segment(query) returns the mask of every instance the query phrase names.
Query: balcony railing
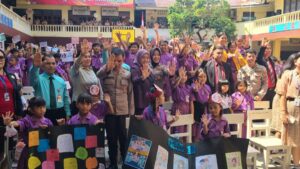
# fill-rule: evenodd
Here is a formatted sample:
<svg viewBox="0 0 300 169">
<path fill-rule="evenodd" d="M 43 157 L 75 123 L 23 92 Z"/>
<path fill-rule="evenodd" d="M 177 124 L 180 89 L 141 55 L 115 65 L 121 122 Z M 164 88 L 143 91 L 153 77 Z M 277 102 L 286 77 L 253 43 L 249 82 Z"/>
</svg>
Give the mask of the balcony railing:
<svg viewBox="0 0 300 169">
<path fill-rule="evenodd" d="M 127 30 L 134 29 L 134 27 L 132 26 L 93 26 L 69 25 L 32 25 L 31 27 L 31 31 L 36 32 L 75 32 L 73 33 L 77 32 L 81 33 L 86 32 L 103 33 L 101 32 L 112 32 L 113 29 L 123 29 Z"/>
<path fill-rule="evenodd" d="M 31 35 L 30 27 L 30 23 L 23 18 L 21 17 L 17 14 L 2 4 L 0 2 L 0 13 L 13 20 L 13 28 L 17 30 L 27 34 L 30 35 Z"/>
<path fill-rule="evenodd" d="M 300 19 L 300 11 L 296 11 L 294 12 L 288 13 L 271 17 L 263 18 L 264 19 L 259 19 L 254 21 L 254 26 L 257 28 L 267 26 L 278 24 L 283 24 L 285 23 L 299 21 Z"/>
</svg>

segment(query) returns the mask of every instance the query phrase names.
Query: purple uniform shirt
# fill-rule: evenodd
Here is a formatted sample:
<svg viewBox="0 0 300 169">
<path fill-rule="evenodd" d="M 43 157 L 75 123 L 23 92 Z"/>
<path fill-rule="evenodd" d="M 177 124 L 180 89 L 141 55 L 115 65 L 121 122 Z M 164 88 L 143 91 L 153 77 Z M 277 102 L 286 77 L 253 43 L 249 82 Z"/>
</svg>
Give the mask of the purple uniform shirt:
<svg viewBox="0 0 300 169">
<path fill-rule="evenodd" d="M 92 66 L 94 70 L 98 70 L 102 67 L 103 63 L 102 53 L 101 52 L 98 54 L 94 54 L 92 57 Z"/>
<path fill-rule="evenodd" d="M 171 62 L 175 60 L 173 60 L 173 55 L 169 53 L 163 53 L 162 55 L 161 53 L 160 64 L 164 65 L 168 67 L 171 63 Z"/>
<path fill-rule="evenodd" d="M 136 54 L 132 54 L 131 52 L 127 51 L 125 53 L 125 63 L 131 67 L 135 66 L 134 65 L 134 63 L 136 59 Z"/>
<path fill-rule="evenodd" d="M 199 87 L 198 91 L 194 91 L 195 97 L 195 101 L 199 102 L 203 104 L 208 102 L 209 98 L 212 93 L 212 92 L 210 88 L 206 83 L 205 85 L 203 85 L 200 89 Z M 192 88 L 194 88 L 194 86 L 196 85 L 192 84 Z"/>
<path fill-rule="evenodd" d="M 198 68 L 198 63 L 193 56 L 189 55 L 188 56 L 184 57 L 186 56 L 179 56 L 177 59 L 177 69 L 179 69 L 181 67 L 185 67 L 186 71 L 190 71 L 195 70 Z"/>
<path fill-rule="evenodd" d="M 232 98 L 233 102 L 232 109 L 233 107 L 234 112 L 241 112 L 249 110 L 253 110 L 254 108 L 254 100 L 251 94 L 247 92 L 243 94 L 240 93 L 240 92 L 236 92 L 232 94 Z M 238 100 L 242 101 L 241 105 L 239 105 L 238 108 L 236 104 L 235 106 L 235 101 Z"/>
<path fill-rule="evenodd" d="M 56 67 L 56 74 L 63 78 L 65 81 L 69 81 L 69 79 L 68 75 L 64 69 L 63 69 L 61 64 L 58 64 Z"/>
<path fill-rule="evenodd" d="M 191 113 L 190 108 L 190 102 L 195 100 L 194 97 L 193 90 L 191 86 L 185 84 L 181 85 L 181 84 L 174 88 L 172 92 L 173 92 L 172 99 L 173 99 L 173 103 L 171 111 L 172 114 L 175 115 L 177 109 L 179 109 L 180 113 L 183 114 L 189 114 Z"/>
<path fill-rule="evenodd" d="M 23 77 L 23 72 L 20 66 L 20 64 L 18 64 L 14 66 L 8 65 L 7 67 L 7 71 L 10 73 L 14 74 L 18 76 L 17 78 L 22 79 Z"/>
<path fill-rule="evenodd" d="M 201 122 L 200 129 L 200 136 L 203 137 L 199 139 L 203 139 L 208 138 L 218 137 L 223 135 L 223 133 L 229 133 L 230 135 L 230 130 L 229 128 L 228 121 L 223 117 L 218 121 L 210 115 L 209 114 L 208 133 L 206 134 L 204 134 L 203 125 Z"/>
<path fill-rule="evenodd" d="M 97 117 L 90 113 L 89 113 L 85 116 L 83 116 L 83 117 L 79 115 L 79 113 L 73 116 L 72 117 L 68 122 L 68 125 L 78 125 L 83 124 L 94 125 L 96 124 L 98 119 L 97 118 Z"/>
<path fill-rule="evenodd" d="M 164 129 L 166 130 L 168 128 L 167 123 L 167 115 L 163 107 L 159 106 L 159 111 L 154 113 L 152 109 L 153 107 L 151 106 L 147 106 L 149 107 L 146 107 L 143 113 L 143 119 L 147 120 L 151 122 L 156 125 L 160 126 Z"/>
<path fill-rule="evenodd" d="M 19 128 L 23 135 L 23 138 L 26 145 L 28 142 L 28 130 L 31 129 L 40 128 L 41 125 L 45 125 L 49 127 L 53 126 L 53 124 L 50 119 L 44 117 L 40 118 L 36 118 L 32 116 L 28 115 L 25 116 L 25 117 L 17 121 L 18 125 L 19 123 Z"/>
<path fill-rule="evenodd" d="M 99 119 L 99 120 L 104 119 L 104 118 L 108 111 L 108 106 L 106 102 L 104 101 L 100 101 L 102 102 L 99 102 L 95 104 L 93 104 L 91 109 L 90 112 Z"/>
</svg>

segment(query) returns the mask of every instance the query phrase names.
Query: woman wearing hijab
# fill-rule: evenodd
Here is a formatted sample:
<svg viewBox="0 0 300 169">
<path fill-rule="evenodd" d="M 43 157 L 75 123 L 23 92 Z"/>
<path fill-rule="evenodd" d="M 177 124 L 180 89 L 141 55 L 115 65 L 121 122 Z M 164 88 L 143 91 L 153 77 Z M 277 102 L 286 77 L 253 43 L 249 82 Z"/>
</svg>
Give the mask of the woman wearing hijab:
<svg viewBox="0 0 300 169">
<path fill-rule="evenodd" d="M 171 63 L 168 68 L 160 63 L 161 59 L 161 52 L 159 48 L 153 48 L 150 52 L 151 63 L 152 73 L 154 77 L 154 83 L 162 89 L 164 90 L 165 100 L 168 101 L 171 95 L 171 89 L 170 82 L 170 78 L 173 78 L 174 75 L 176 70 L 176 65 L 175 63 Z"/>
<path fill-rule="evenodd" d="M 146 94 L 153 85 L 155 80 L 155 79 L 153 75 L 152 70 L 150 67 L 150 55 L 148 51 L 144 49 L 140 49 L 137 53 L 135 62 L 131 70 L 131 75 L 133 84 L 134 94 L 135 111 L 135 115 L 141 115 L 146 107 L 149 105 L 149 99 L 146 98 Z"/>
</svg>

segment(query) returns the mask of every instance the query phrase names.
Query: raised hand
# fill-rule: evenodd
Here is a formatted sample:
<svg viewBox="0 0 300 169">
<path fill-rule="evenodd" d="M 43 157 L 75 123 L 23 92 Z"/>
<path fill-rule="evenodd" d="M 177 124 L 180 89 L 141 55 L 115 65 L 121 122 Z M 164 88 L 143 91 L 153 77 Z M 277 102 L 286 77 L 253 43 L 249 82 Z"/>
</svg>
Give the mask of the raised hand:
<svg viewBox="0 0 300 169">
<path fill-rule="evenodd" d="M 40 67 L 42 64 L 42 56 L 40 52 L 37 52 L 34 56 L 33 61 L 33 65 L 36 67 Z"/>
<path fill-rule="evenodd" d="M 154 26 L 154 31 L 158 31 L 160 25 L 157 23 L 155 23 Z"/>
<path fill-rule="evenodd" d="M 109 40 L 105 39 L 102 40 L 103 48 L 108 50 L 109 49 L 111 48 L 111 42 L 110 44 Z"/>
<path fill-rule="evenodd" d="M 103 98 L 105 102 L 110 103 L 111 101 L 110 95 L 108 93 L 104 93 L 104 97 L 103 95 L 104 98 Z"/>
<path fill-rule="evenodd" d="M 194 90 L 197 91 L 199 90 L 201 85 L 198 79 L 197 78 L 194 82 L 194 87 L 195 85 Z"/>
<path fill-rule="evenodd" d="M 151 73 L 149 67 L 149 65 L 145 64 L 144 65 L 143 64 L 141 68 L 142 76 L 143 80 L 147 79 L 150 75 Z"/>
<path fill-rule="evenodd" d="M 182 78 L 186 75 L 186 72 L 185 67 L 181 67 L 179 70 L 179 77 Z"/>
<path fill-rule="evenodd" d="M 121 32 L 117 32 L 116 35 L 117 36 L 120 41 L 121 39 L 121 35 L 122 37 Z"/>
<path fill-rule="evenodd" d="M 5 113 L 5 114 L 6 115 L 2 114 L 3 122 L 5 125 L 10 125 L 11 121 L 12 123 L 14 113 L 9 111 Z"/>
<path fill-rule="evenodd" d="M 268 39 L 264 38 L 263 39 L 261 42 L 261 46 L 263 47 L 267 47 L 269 45 L 270 41 Z"/>
<path fill-rule="evenodd" d="M 171 61 L 171 65 L 170 63 L 168 70 L 169 76 L 174 76 L 176 71 L 176 65 L 174 61 Z"/>
<path fill-rule="evenodd" d="M 201 120 L 204 126 L 208 126 L 209 122 L 209 120 L 207 116 L 207 114 L 203 114 Z"/>
<path fill-rule="evenodd" d="M 145 26 L 141 26 L 140 28 L 143 33 L 147 32 L 146 31 L 146 27 Z"/>
<path fill-rule="evenodd" d="M 115 56 L 113 54 L 109 56 L 108 61 L 106 67 L 106 71 L 108 72 L 114 69 L 115 65 L 114 60 L 115 60 Z"/>
</svg>

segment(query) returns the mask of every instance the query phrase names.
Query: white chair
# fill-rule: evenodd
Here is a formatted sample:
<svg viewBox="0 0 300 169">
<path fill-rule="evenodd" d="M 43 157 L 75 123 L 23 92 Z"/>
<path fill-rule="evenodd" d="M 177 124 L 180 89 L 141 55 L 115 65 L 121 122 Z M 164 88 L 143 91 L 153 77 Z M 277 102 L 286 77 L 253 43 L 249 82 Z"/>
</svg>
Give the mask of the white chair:
<svg viewBox="0 0 300 169">
<path fill-rule="evenodd" d="M 242 137 L 242 126 L 244 122 L 244 114 L 240 113 L 236 114 L 224 114 L 223 116 L 227 119 L 228 123 L 229 124 L 233 124 L 237 125 L 237 130 L 235 131 L 230 131 L 231 133 L 231 135 L 235 135 L 240 138 Z"/>
<path fill-rule="evenodd" d="M 23 86 L 21 90 L 23 96 L 24 96 L 26 100 L 30 100 L 33 96 L 34 98 L 34 88 L 31 86 Z"/>
<path fill-rule="evenodd" d="M 260 109 L 269 109 L 270 105 L 270 102 L 268 101 L 254 101 L 254 109 L 257 109 L 255 110 Z"/>
<path fill-rule="evenodd" d="M 258 148 L 258 149 L 263 150 L 264 158 L 264 165 L 265 169 L 268 169 L 269 164 L 271 159 L 273 159 L 277 161 L 281 164 L 283 168 L 288 168 L 288 166 L 290 162 L 290 158 L 291 150 L 289 146 L 283 145 L 282 140 L 274 136 L 270 136 L 270 125 L 272 114 L 271 110 L 250 110 L 252 111 L 248 111 L 247 128 L 247 137 L 250 141 L 251 145 Z M 265 134 L 265 136 L 253 137 L 251 135 L 252 131 L 256 131 L 258 130 L 263 130 Z M 266 125 L 264 125 L 253 127 L 253 120 L 265 120 Z"/>
<path fill-rule="evenodd" d="M 227 119 L 228 123 L 229 124 L 233 124 L 237 125 L 237 130 L 235 131 L 231 131 L 231 135 L 237 135 L 238 138 L 241 138 L 242 136 L 242 129 L 244 121 L 244 114 L 240 113 L 238 114 L 224 114 L 223 116 Z M 249 167 L 255 169 L 256 169 L 256 164 L 257 156 L 259 153 L 259 151 L 255 149 L 250 146 L 248 146 L 247 157 L 247 167 Z"/>
<path fill-rule="evenodd" d="M 192 126 L 194 122 L 194 119 L 193 114 L 189 114 L 185 115 L 180 115 L 178 120 L 171 124 L 169 129 L 168 130 L 168 134 L 173 137 L 180 138 L 186 137 L 187 138 L 187 142 L 190 143 L 192 142 Z M 171 128 L 176 127 L 178 126 L 187 126 L 187 131 L 182 133 L 177 133 L 171 134 Z"/>
</svg>

